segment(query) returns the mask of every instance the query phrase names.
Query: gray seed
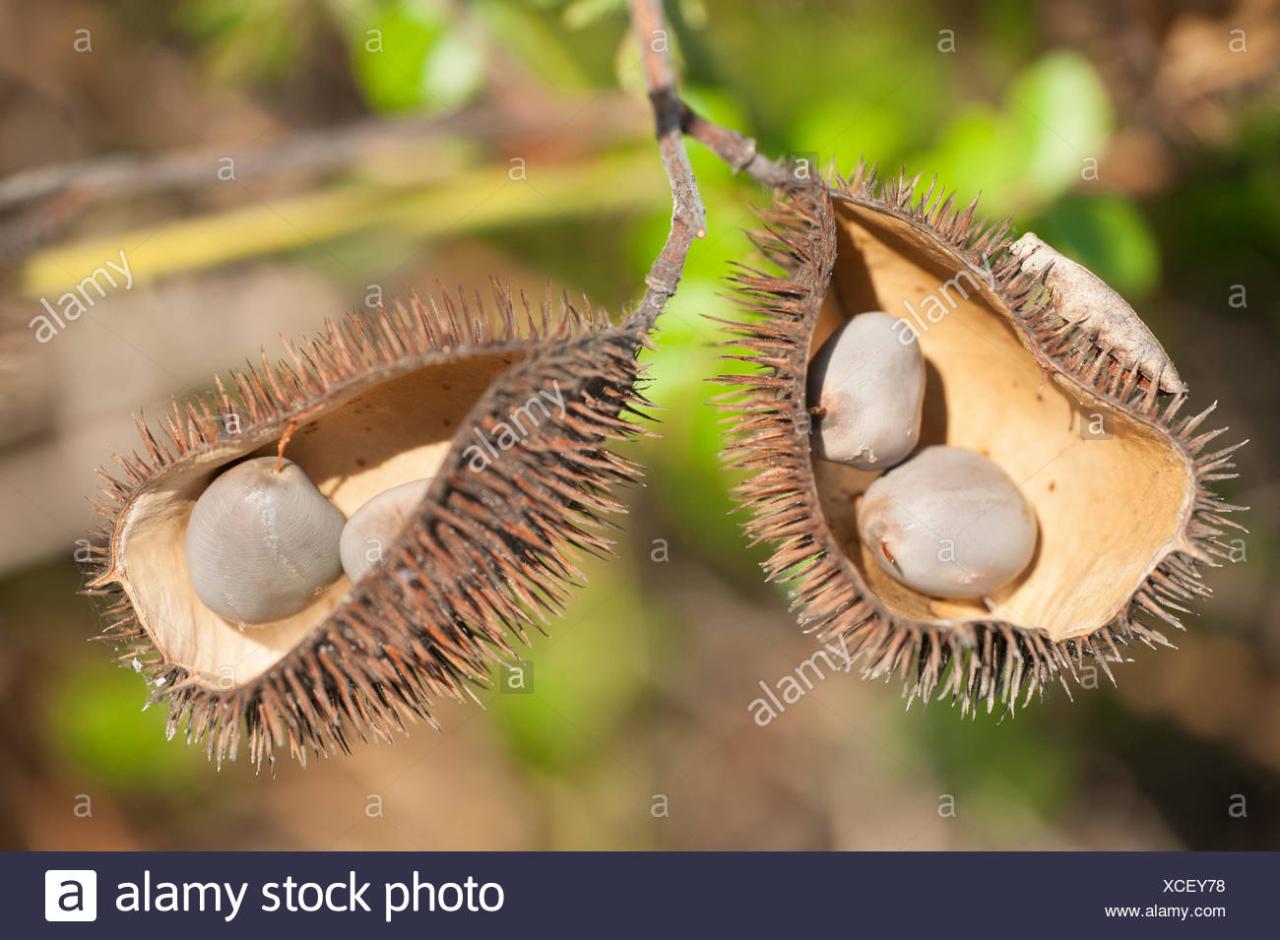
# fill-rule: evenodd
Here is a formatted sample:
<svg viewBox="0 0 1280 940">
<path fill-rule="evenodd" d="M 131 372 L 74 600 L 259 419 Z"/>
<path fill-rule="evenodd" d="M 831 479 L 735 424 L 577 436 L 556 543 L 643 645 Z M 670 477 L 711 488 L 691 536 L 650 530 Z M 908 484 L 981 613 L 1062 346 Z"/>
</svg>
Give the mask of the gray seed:
<svg viewBox="0 0 1280 940">
<path fill-rule="evenodd" d="M 809 406 L 817 409 L 812 440 L 815 454 L 822 459 L 848 464 L 863 470 L 886 469 L 907 457 L 919 440 L 925 382 L 924 360 L 916 336 L 906 322 L 882 311 L 858 314 L 828 338 L 811 362 L 808 381 Z"/>
<path fill-rule="evenodd" d="M 297 465 L 285 459 L 280 472 L 275 472 L 276 457 L 260 457 L 240 463 L 218 476 L 194 504 L 186 535 L 187 565 L 196 594 L 207 607 L 228 620 L 254 625 L 282 619 L 303 610 L 323 588 L 342 574 L 338 545 L 345 518 L 320 492 Z"/>
<path fill-rule="evenodd" d="M 1079 326 L 1101 349 L 1109 351 L 1124 368 L 1135 366 L 1161 390 L 1175 393 L 1185 391 L 1185 386 L 1166 351 L 1131 306 L 1116 291 L 1087 269 L 1056 251 L 1029 231 L 1010 246 L 1010 250 L 1021 260 L 1023 271 L 1038 273 L 1051 266 L 1046 283 L 1055 302 L 1058 314 L 1066 320 Z"/>
<path fill-rule="evenodd" d="M 341 534 L 340 549 L 342 567 L 352 582 L 359 581 L 396 541 L 402 533 L 414 511 L 424 498 L 432 479 L 423 479 L 396 486 L 374 497 L 362 505 L 349 519 Z"/>
<path fill-rule="evenodd" d="M 873 482 L 863 496 L 857 512 L 859 535 L 882 569 L 896 580 L 924 594 L 942 598 L 980 598 L 1006 585 L 1024 570 L 1035 552 L 1038 529 L 1034 514 L 1013 480 L 993 461 L 971 450 L 933 445 Z"/>
</svg>

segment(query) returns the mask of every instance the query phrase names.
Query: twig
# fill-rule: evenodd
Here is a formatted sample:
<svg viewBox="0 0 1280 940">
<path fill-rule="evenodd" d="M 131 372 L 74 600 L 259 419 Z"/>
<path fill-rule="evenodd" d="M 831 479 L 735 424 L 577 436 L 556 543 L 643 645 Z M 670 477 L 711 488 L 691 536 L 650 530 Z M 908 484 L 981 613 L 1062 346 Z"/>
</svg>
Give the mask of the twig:
<svg viewBox="0 0 1280 940">
<path fill-rule="evenodd" d="M 116 155 L 31 170 L 0 180 L 0 264 L 13 263 L 29 251 L 60 236 L 83 211 L 98 203 L 135 200 L 159 194 L 207 189 L 217 186 L 220 161 L 234 155 L 237 182 L 338 171 L 384 152 L 425 147 L 442 138 L 456 135 L 471 140 L 506 140 L 547 136 L 558 140 L 611 141 L 634 128 L 627 109 L 619 107 L 615 95 L 604 95 L 540 111 L 537 116 L 484 105 L 442 116 L 366 120 L 343 126 L 300 132 L 281 140 L 250 146 L 228 145 L 170 152 L 152 156 Z"/>
<path fill-rule="evenodd" d="M 680 102 L 682 132 L 698 141 L 715 153 L 730 166 L 735 174 L 744 172 L 766 186 L 781 186 L 796 182 L 792 173 L 785 165 L 762 155 L 758 151 L 756 141 L 730 129 L 722 127 L 698 115 L 685 102 Z"/>
<path fill-rule="evenodd" d="M 575 164 L 548 163 L 538 171 L 536 189 L 522 184 L 509 186 L 509 165 L 492 162 L 466 171 L 445 160 L 413 170 L 415 181 L 394 180 L 309 190 L 297 196 L 269 199 L 175 220 L 167 220 L 62 243 L 28 257 L 15 274 L 12 290 L 23 297 L 55 296 L 77 283 L 77 278 L 127 247 L 135 285 L 181 273 L 190 273 L 366 231 L 392 232 L 412 240 L 457 238 L 486 228 L 631 210 L 650 203 L 666 190 L 665 181 L 644 175 L 644 167 L 653 155 L 632 149 L 622 154 L 595 158 Z M 174 243 L 186 246 L 180 251 L 169 250 Z M 501 187 L 503 198 L 492 198 Z"/>
<path fill-rule="evenodd" d="M 704 237 L 706 230 L 706 216 L 683 142 L 682 123 L 682 105 L 676 91 L 668 50 L 669 39 L 664 24 L 661 0 L 630 0 L 632 29 L 640 46 L 647 87 L 655 119 L 655 130 L 673 199 L 672 223 L 666 241 L 645 279 L 647 290 L 630 321 L 646 331 L 653 326 L 668 300 L 675 292 L 694 238 Z"/>
<path fill-rule="evenodd" d="M 85 200 L 130 199 L 162 192 L 216 186 L 218 159 L 234 156 L 237 182 L 295 172 L 313 172 L 340 169 L 385 148 L 422 146 L 445 136 L 490 140 L 543 134 L 612 141 L 635 126 L 615 94 L 599 94 L 589 99 L 545 107 L 535 115 L 482 105 L 443 115 L 369 119 L 342 126 L 299 132 L 285 139 L 247 147 L 233 144 L 164 153 L 156 156 L 112 155 L 25 171 L 0 181 L 0 214 L 73 192 Z"/>
<path fill-rule="evenodd" d="M 656 133 L 673 198 L 672 224 L 664 246 L 646 277 L 647 290 L 631 321 L 648 331 L 676 291 L 693 238 L 705 236 L 706 222 L 705 212 L 682 139 L 687 135 L 708 147 L 730 166 L 735 174 L 743 172 L 769 188 L 799 183 L 787 165 L 759 154 L 755 140 L 701 117 L 679 98 L 669 54 L 661 0 L 630 0 L 631 26 L 641 47 L 642 62 L 655 119 Z"/>
</svg>

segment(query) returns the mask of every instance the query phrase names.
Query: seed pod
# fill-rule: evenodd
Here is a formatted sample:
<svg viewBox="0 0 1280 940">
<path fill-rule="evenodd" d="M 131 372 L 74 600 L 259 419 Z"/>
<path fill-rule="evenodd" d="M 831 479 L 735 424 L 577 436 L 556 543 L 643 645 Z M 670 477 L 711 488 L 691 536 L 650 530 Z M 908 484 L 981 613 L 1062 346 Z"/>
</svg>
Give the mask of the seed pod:
<svg viewBox="0 0 1280 940">
<path fill-rule="evenodd" d="M 346 520 L 292 461 L 282 460 L 263 456 L 236 465 L 216 477 L 194 503 L 187 528 L 185 549 L 188 570 L 197 597 L 216 614 L 234 622 L 260 625 L 298 613 L 343 573 L 337 546 Z"/>
<path fill-rule="evenodd" d="M 1185 391 L 1185 386 L 1164 348 L 1121 295 L 1086 268 L 1059 253 L 1029 231 L 1010 245 L 1010 250 L 1021 262 L 1022 272 L 1033 274 L 1045 273 L 1045 285 L 1054 295 L 1056 312 L 1066 322 L 1082 330 L 1094 345 L 1109 352 L 1123 368 L 1136 367 L 1148 379 L 1156 382 L 1161 391 L 1176 393 Z"/>
<path fill-rule="evenodd" d="M 811 412 L 817 416 L 813 435 L 814 454 L 824 459 L 844 463 L 865 470 L 883 470 L 906 458 L 918 442 L 925 385 L 924 361 L 914 332 L 906 322 L 883 312 L 859 313 L 830 335 L 813 359 L 808 376 L 808 399 Z"/>
<path fill-rule="evenodd" d="M 352 582 L 358 582 L 372 566 L 383 558 L 386 552 L 399 537 L 412 517 L 415 510 L 427 495 L 431 479 L 412 481 L 392 488 L 375 496 L 360 507 L 345 524 L 340 537 L 341 568 Z"/>
<path fill-rule="evenodd" d="M 514 655 L 513 643 L 562 607 L 568 583 L 581 577 L 569 549 L 608 553 L 601 516 L 623 508 L 608 493 L 615 484 L 635 478 L 635 467 L 606 449 L 612 441 L 635 434 L 637 352 L 646 340 L 642 323 L 613 327 L 603 314 L 569 305 L 534 307 L 495 287 L 493 307 L 446 296 L 330 325 L 322 336 L 288 347 L 289 362 L 254 366 L 217 383 L 217 391 L 172 407 L 163 439 L 140 420 L 143 454 L 117 457 L 123 477 L 106 477 L 104 528 L 94 541 L 90 592 L 107 598 L 107 636 L 118 643 L 121 658 L 148 676 L 154 698 L 169 702 L 169 732 L 203 744 L 216 761 L 236 755 L 244 732 L 250 761 L 259 766 L 282 747 L 296 758 L 348 749 L 353 737 L 386 739 L 415 717 L 433 724 L 432 700 L 468 696 L 470 683 L 486 683 L 492 663 Z M 384 560 L 354 585 L 341 576 L 297 614 L 244 631 L 200 603 L 188 575 L 184 535 L 195 504 L 220 470 L 242 459 L 274 455 L 283 438 L 293 462 L 346 517 L 379 494 L 415 480 L 434 479 Z"/>
<path fill-rule="evenodd" d="M 1008 584 L 1028 566 L 1036 547 L 1037 527 L 1031 510 L 1014 481 L 989 458 L 961 448 L 937 446 L 927 448 L 871 483 L 857 507 L 857 530 L 862 543 L 871 547 L 871 556 L 888 575 L 916 591 L 939 598 L 968 599 L 985 597 Z"/>
<path fill-rule="evenodd" d="M 790 581 L 803 625 L 822 639 L 843 641 L 870 677 L 901 676 L 911 697 L 949 698 L 966 712 L 979 702 L 1011 708 L 1071 674 L 1089 656 L 1109 673 L 1120 646 L 1135 641 L 1166 645 L 1159 622 L 1182 628 L 1178 613 L 1209 593 L 1198 569 L 1231 553 L 1221 537 L 1233 510 L 1206 487 L 1232 476 L 1234 448 L 1210 445 L 1220 432 L 1202 427 L 1212 408 L 1185 418 L 1186 393 L 1162 393 L 1159 379 L 1114 344 L 1103 347 L 1059 311 L 1076 299 L 1046 286 L 1046 271 L 1032 272 L 1010 248 L 1006 224 L 987 226 L 974 221 L 975 204 L 958 211 L 931 186 L 923 194 L 904 176 L 881 183 L 862 166 L 849 179 L 780 189 L 756 245 L 780 275 L 748 267 L 737 280 L 757 316 L 735 331 L 758 372 L 721 378 L 745 391 L 723 405 L 737 415 L 727 459 L 747 475 L 738 495 L 755 515 L 746 528 L 753 539 L 776 544 L 766 573 Z M 872 478 L 855 468 L 813 459 L 805 429 L 806 389 L 812 354 L 853 315 L 879 309 L 906 321 L 917 335 L 928 368 L 920 445 L 949 445 L 986 455 L 1016 482 L 1038 521 L 1040 543 L 1026 570 L 987 605 L 978 600 L 933 597 L 890 576 L 858 532 L 855 505 Z"/>
</svg>

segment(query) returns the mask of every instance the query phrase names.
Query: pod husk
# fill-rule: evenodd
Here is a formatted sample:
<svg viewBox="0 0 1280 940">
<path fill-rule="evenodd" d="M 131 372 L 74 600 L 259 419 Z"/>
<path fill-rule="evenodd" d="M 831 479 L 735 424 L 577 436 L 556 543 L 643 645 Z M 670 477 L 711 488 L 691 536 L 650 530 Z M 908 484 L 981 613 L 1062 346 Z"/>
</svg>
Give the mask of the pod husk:
<svg viewBox="0 0 1280 940">
<path fill-rule="evenodd" d="M 923 193 L 903 174 L 884 182 L 861 164 L 849 177 L 803 188 L 780 188 L 753 243 L 781 275 L 744 265 L 734 278 L 749 319 L 727 324 L 740 351 L 726 357 L 757 368 L 718 379 L 736 388 L 720 403 L 728 412 L 727 465 L 746 475 L 736 494 L 753 518 L 745 526 L 750 539 L 774 546 L 765 574 L 789 585 L 801 626 L 826 641 L 842 638 L 868 678 L 900 678 L 909 699 L 947 699 L 967 713 L 981 704 L 1013 710 L 1059 682 L 1065 689 L 1088 661 L 1110 676 L 1126 645 L 1169 646 L 1163 627 L 1181 627 L 1187 603 L 1210 595 L 1199 569 L 1230 556 L 1222 537 L 1235 510 L 1207 489 L 1214 481 L 1232 478 L 1232 447 L 1212 448 L 1222 429 L 1203 430 L 1213 406 L 1186 417 L 1186 394 L 1168 395 L 1058 315 L 1044 276 L 1025 273 L 1010 248 L 1009 225 L 975 222 L 976 202 L 959 210 L 932 185 Z M 990 456 L 1016 479 L 1039 519 L 1040 544 L 1028 570 L 987 604 L 924 597 L 883 574 L 857 537 L 856 502 L 874 476 L 811 458 L 805 392 L 808 360 L 844 318 L 871 309 L 906 317 L 941 290 L 946 301 L 938 322 L 915 318 L 928 370 L 921 448 L 936 443 L 967 447 Z M 1105 439 L 1087 439 L 1079 429 L 1099 415 L 1109 433 Z"/>
<path fill-rule="evenodd" d="M 571 560 L 575 550 L 607 555 L 610 543 L 601 529 L 606 514 L 624 509 L 608 492 L 639 475 L 634 464 L 610 452 L 608 445 L 638 432 L 637 351 L 646 343 L 639 327 L 614 327 L 602 312 L 548 300 L 537 307 L 494 285 L 493 301 L 444 296 L 328 325 L 323 334 L 288 349 L 290 361 L 246 366 L 209 393 L 173 405 L 158 433 L 139 417 L 142 450 L 117 459 L 98 509 L 106 522 L 93 542 L 89 592 L 103 597 L 108 621 L 104 635 L 150 684 L 152 701 L 168 703 L 168 733 L 204 747 L 214 761 L 236 758 L 243 736 L 252 764 L 272 763 L 281 748 L 297 759 L 349 750 L 354 739 L 389 739 L 416 718 L 433 725 L 432 700 L 472 696 L 471 686 L 486 684 L 490 668 L 562 607 L 580 573 Z M 347 516 L 374 494 L 408 480 L 433 476 L 433 483 L 401 538 L 356 586 L 343 577 L 300 615 L 246 630 L 220 619 L 196 600 L 186 573 L 183 534 L 193 501 L 217 472 L 240 457 L 275 453 L 278 440 L 291 433 L 286 453 Z M 529 411 L 531 396 L 557 388 L 565 408 Z M 504 448 L 501 428 L 523 413 L 518 443 Z M 480 453 L 497 455 L 479 471 Z"/>
</svg>

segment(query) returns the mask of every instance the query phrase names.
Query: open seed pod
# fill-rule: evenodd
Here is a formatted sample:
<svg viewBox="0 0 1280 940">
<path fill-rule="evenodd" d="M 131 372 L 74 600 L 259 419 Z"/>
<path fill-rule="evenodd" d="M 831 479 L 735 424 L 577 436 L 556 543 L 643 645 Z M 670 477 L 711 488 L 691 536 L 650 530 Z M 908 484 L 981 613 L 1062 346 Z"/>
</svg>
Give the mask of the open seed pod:
<svg viewBox="0 0 1280 940">
<path fill-rule="evenodd" d="M 1168 644 L 1158 625 L 1179 626 L 1186 602 L 1209 595 L 1198 569 L 1229 553 L 1220 538 L 1232 509 L 1205 487 L 1232 474 L 1232 450 L 1209 447 L 1220 432 L 1202 427 L 1211 408 L 1184 418 L 1187 395 L 1174 371 L 1115 342 L 1115 336 L 1144 334 L 1145 352 L 1160 348 L 1135 315 L 1117 318 L 1110 331 L 1081 320 L 1066 272 L 1070 265 L 1030 263 L 1006 235 L 1008 223 L 986 227 L 974 221 L 974 204 L 961 211 L 902 176 L 882 184 L 861 166 L 848 180 L 779 192 L 755 245 L 783 276 L 745 267 L 735 279 L 755 317 L 732 326 L 741 359 L 760 368 L 719 379 L 740 389 L 723 402 L 731 415 L 728 463 L 748 474 L 738 497 L 754 514 L 746 529 L 753 540 L 775 545 L 766 574 L 791 583 L 802 625 L 825 640 L 843 637 L 869 677 L 900 676 L 910 698 L 947 698 L 963 707 L 1024 704 L 1055 680 L 1064 684 L 1090 658 L 1108 672 L 1126 643 Z M 947 445 L 988 457 L 1019 489 L 1038 523 L 1038 542 L 1018 577 L 983 598 L 949 599 L 923 594 L 891 576 L 887 546 L 862 544 L 856 519 L 863 492 L 881 475 L 815 457 L 805 382 L 815 353 L 835 330 L 865 310 L 896 315 L 919 342 L 927 366 L 919 448 Z"/>
<path fill-rule="evenodd" d="M 611 485 L 634 478 L 634 467 L 605 448 L 636 430 L 628 419 L 638 405 L 636 353 L 645 340 L 638 327 L 613 327 L 601 313 L 544 303 L 539 310 L 495 287 L 493 306 L 447 296 L 329 326 L 323 335 L 289 348 L 290 362 L 253 364 L 210 394 L 172 406 L 164 440 L 139 419 L 144 451 L 116 459 L 123 476 L 106 478 L 103 531 L 95 542 L 89 591 L 108 598 L 107 638 L 121 646 L 121 660 L 146 675 L 155 699 L 168 701 L 170 736 L 184 726 L 188 743 L 201 742 L 215 760 L 234 759 L 243 734 L 251 762 L 259 766 L 283 746 L 296 758 L 348 749 L 353 738 L 386 738 L 411 718 L 433 722 L 429 703 L 438 696 L 462 697 L 532 627 L 559 609 L 577 572 L 566 550 L 608 551 L 599 529 L 603 514 L 623 508 L 607 495 Z M 333 551 L 324 588 L 303 599 L 303 609 L 267 623 L 240 624 L 214 613 L 197 595 L 189 571 L 187 530 L 194 506 L 231 464 L 253 471 L 246 458 L 274 458 L 282 438 L 286 441 L 283 481 L 302 480 L 302 512 L 327 499 L 345 518 L 388 490 L 414 494 L 381 554 L 355 584 L 342 572 L 332 519 L 318 522 Z M 428 480 L 424 493 L 405 484 Z"/>
</svg>

